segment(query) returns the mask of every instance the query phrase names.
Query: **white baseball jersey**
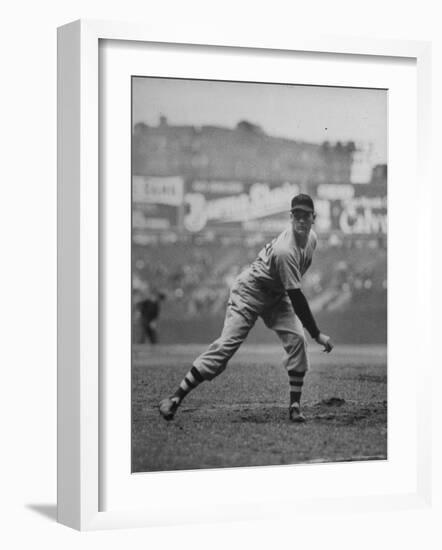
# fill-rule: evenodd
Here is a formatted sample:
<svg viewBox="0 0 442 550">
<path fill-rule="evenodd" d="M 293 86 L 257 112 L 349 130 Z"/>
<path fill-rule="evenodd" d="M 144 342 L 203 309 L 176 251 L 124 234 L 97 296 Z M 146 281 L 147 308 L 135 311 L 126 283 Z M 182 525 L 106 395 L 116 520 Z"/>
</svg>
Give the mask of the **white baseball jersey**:
<svg viewBox="0 0 442 550">
<path fill-rule="evenodd" d="M 290 226 L 269 243 L 259 252 L 258 257 L 251 265 L 251 273 L 253 277 L 259 281 L 270 291 L 277 293 L 292 289 L 298 289 L 301 285 L 301 279 L 311 264 L 313 253 L 317 244 L 317 238 L 315 233 L 311 229 L 305 248 L 301 249 L 296 243 L 292 227 Z"/>
<path fill-rule="evenodd" d="M 263 248 L 252 265 L 239 275 L 231 290 L 222 334 L 207 350 L 195 360 L 193 365 L 205 379 L 212 379 L 225 369 L 228 361 L 243 342 L 258 317 L 261 316 L 266 326 L 275 331 L 287 352 L 285 364 L 290 377 L 308 371 L 308 360 L 305 337 L 301 321 L 296 316 L 286 290 L 300 288 L 302 278 L 312 261 L 312 257 L 317 241 L 316 235 L 311 230 L 304 250 L 296 245 L 293 229 L 289 227 Z"/>
</svg>

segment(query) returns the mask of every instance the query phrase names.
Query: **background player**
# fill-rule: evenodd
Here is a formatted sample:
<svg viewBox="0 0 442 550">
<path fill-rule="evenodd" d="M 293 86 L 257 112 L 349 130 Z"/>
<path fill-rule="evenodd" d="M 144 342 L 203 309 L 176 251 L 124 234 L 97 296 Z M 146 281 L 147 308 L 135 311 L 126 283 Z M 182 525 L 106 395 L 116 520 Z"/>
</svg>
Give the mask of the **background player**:
<svg viewBox="0 0 442 550">
<path fill-rule="evenodd" d="M 140 315 L 140 322 L 142 330 L 142 334 L 141 343 L 145 342 L 147 337 L 152 345 L 158 344 L 158 337 L 157 322 L 161 309 L 161 303 L 167 296 L 161 292 L 154 292 L 152 295 L 137 303 L 136 308 Z"/>
<path fill-rule="evenodd" d="M 291 225 L 277 237 L 263 248 L 252 265 L 239 275 L 231 290 L 223 328 L 221 336 L 202 354 L 197 358 L 173 395 L 162 400 L 159 405 L 160 413 L 165 420 L 172 420 L 180 404 L 186 395 L 205 380 L 211 380 L 225 369 L 229 360 L 238 349 L 257 320 L 258 316 L 262 318 L 267 327 L 275 331 L 280 339 L 286 353 L 285 364 L 288 373 L 290 388 L 289 419 L 295 422 L 303 422 L 305 418 L 300 409 L 300 405 L 304 376 L 308 369 L 307 346 L 303 328 L 304 326 L 313 338 L 329 353 L 333 347 L 330 337 L 323 333 L 318 328 L 307 301 L 301 289 L 301 279 L 311 264 L 317 241 L 316 235 L 311 229 L 316 216 L 312 199 L 307 194 L 299 194 L 291 200 Z"/>
</svg>

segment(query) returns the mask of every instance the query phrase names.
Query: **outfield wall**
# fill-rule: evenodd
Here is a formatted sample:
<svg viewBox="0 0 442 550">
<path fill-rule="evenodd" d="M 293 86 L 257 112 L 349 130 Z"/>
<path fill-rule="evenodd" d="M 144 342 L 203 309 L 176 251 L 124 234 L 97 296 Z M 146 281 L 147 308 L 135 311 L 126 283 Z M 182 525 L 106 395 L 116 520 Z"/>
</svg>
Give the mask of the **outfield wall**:
<svg viewBox="0 0 442 550">
<path fill-rule="evenodd" d="M 366 308 L 358 312 L 355 308 L 350 311 L 332 312 L 318 312 L 316 316 L 319 327 L 326 333 L 332 337 L 336 344 L 387 344 L 387 311 L 376 309 L 370 310 Z M 161 343 L 209 343 L 218 337 L 221 331 L 223 321 L 223 317 L 206 316 L 196 319 L 183 321 L 160 319 L 158 326 Z M 248 343 L 270 343 L 278 341 L 274 333 L 265 327 L 262 321 L 258 321 L 250 333 L 247 340 Z"/>
</svg>

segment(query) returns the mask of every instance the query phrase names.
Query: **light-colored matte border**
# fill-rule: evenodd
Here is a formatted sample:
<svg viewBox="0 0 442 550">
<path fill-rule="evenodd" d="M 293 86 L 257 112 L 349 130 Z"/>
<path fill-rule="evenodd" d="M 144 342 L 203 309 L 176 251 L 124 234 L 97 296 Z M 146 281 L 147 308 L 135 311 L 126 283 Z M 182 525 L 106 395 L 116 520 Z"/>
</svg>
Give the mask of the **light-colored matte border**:
<svg viewBox="0 0 442 550">
<path fill-rule="evenodd" d="M 71 527 L 84 530 L 152 525 L 152 520 L 141 510 L 99 512 L 99 218 L 98 57 L 99 40 L 103 39 L 298 51 L 339 54 L 408 57 L 416 60 L 418 75 L 418 176 L 420 199 L 430 205 L 432 192 L 429 173 L 430 75 L 430 43 L 338 37 L 281 36 L 268 42 L 262 35 L 253 36 L 253 30 L 239 36 L 224 28 L 218 36 L 205 34 L 204 29 L 190 37 L 186 29 L 171 32 L 156 25 L 151 27 L 129 23 L 90 21 L 76 21 L 58 29 L 58 521 Z M 357 508 L 362 511 L 421 506 L 431 501 L 430 365 L 419 365 L 418 393 L 418 491 L 409 496 L 394 495 L 341 500 L 333 504 L 333 511 L 349 511 Z M 432 279 L 430 264 L 430 241 L 420 252 L 420 287 L 422 310 L 430 320 L 431 306 L 428 297 Z M 316 500 L 305 504 L 306 510 L 321 512 L 329 509 L 330 503 Z M 248 509 L 247 518 L 265 517 L 265 510 Z M 430 326 L 421 326 L 425 339 L 430 339 Z M 163 521 L 155 520 L 155 524 L 169 524 L 166 516 Z M 431 220 L 428 215 L 427 222 L 430 229 Z"/>
</svg>

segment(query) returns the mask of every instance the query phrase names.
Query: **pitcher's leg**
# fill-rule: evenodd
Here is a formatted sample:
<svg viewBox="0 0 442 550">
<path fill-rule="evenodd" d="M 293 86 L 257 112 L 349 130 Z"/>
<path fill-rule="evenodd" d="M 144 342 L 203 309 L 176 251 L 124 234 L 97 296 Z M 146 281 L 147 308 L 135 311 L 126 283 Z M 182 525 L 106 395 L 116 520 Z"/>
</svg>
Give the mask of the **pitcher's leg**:
<svg viewBox="0 0 442 550">
<path fill-rule="evenodd" d="M 273 309 L 268 311 L 263 317 L 265 324 L 270 328 L 275 331 L 281 342 L 286 353 L 284 364 L 288 374 L 290 389 L 290 406 L 291 416 L 297 412 L 292 407 L 298 408 L 298 420 L 302 420 L 299 410 L 305 375 L 309 367 L 309 362 L 307 350 L 307 343 L 301 322 L 294 313 L 293 308 L 288 298 L 283 298 Z"/>
<path fill-rule="evenodd" d="M 288 374 L 290 390 L 290 407 L 295 403 L 300 404 L 303 388 L 304 378 L 309 366 L 307 351 L 307 345 L 306 340 L 303 334 L 293 332 L 277 331 L 279 337 L 286 353 L 285 366 Z"/>
<path fill-rule="evenodd" d="M 226 367 L 229 360 L 238 349 L 245 339 L 256 320 L 256 316 L 249 313 L 241 312 L 234 307 L 229 306 L 227 310 L 223 328 L 221 336 L 210 345 L 193 363 L 193 365 L 201 375 L 204 380 L 210 380 L 219 375 Z"/>
<path fill-rule="evenodd" d="M 226 367 L 229 360 L 240 346 L 255 323 L 257 315 L 242 307 L 238 292 L 232 291 L 226 313 L 222 335 L 210 345 L 208 349 L 195 360 L 192 367 L 182 380 L 178 388 L 173 395 L 162 400 L 159 405 L 160 414 L 167 420 L 172 420 L 182 400 L 194 389 L 205 380 L 211 380 L 222 372 Z"/>
</svg>

